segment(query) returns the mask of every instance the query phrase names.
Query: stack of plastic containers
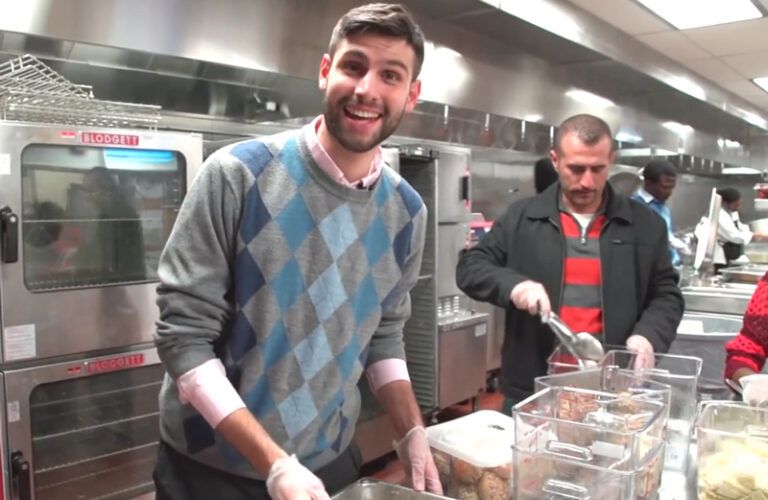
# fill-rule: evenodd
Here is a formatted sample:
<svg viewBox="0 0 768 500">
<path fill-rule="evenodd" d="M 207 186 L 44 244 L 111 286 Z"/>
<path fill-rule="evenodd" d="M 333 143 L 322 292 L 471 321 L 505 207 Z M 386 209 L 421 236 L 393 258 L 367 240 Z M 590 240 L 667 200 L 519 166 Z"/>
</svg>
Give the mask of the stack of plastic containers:
<svg viewBox="0 0 768 500">
<path fill-rule="evenodd" d="M 663 434 L 667 408 L 666 403 L 650 398 L 567 387 L 552 386 L 544 389 L 518 404 L 513 410 L 515 425 L 514 459 L 515 463 L 514 498 L 522 500 L 543 498 L 564 499 L 610 498 L 615 499 L 646 499 L 655 496 L 661 476 L 664 447 Z"/>
<path fill-rule="evenodd" d="M 698 499 L 738 499 L 768 499 L 768 408 L 754 408 L 741 403 L 725 402 L 721 401 L 702 403 L 696 423 L 698 450 Z"/>
<path fill-rule="evenodd" d="M 697 406 L 696 391 L 702 364 L 701 359 L 695 357 L 658 354 L 654 355 L 655 365 L 653 369 L 635 370 L 637 353 L 616 350 L 607 352 L 599 365 L 606 367 L 610 366 L 625 370 L 630 370 L 648 380 L 671 386 L 671 399 L 669 409 L 669 420 L 667 426 L 667 448 L 664 463 L 664 468 L 671 471 L 686 472 L 688 468 L 689 451 Z"/>
</svg>

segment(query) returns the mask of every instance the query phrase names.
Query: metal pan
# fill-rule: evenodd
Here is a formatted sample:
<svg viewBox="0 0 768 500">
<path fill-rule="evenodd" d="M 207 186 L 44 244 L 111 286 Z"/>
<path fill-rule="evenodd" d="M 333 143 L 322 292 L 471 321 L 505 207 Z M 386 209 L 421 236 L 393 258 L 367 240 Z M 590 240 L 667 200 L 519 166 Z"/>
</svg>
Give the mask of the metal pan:
<svg viewBox="0 0 768 500">
<path fill-rule="evenodd" d="M 446 499 L 447 497 L 424 492 L 418 492 L 405 487 L 368 478 L 363 478 L 345 488 L 332 497 L 333 500 L 388 500 L 392 499 L 403 500 L 433 500 Z"/>
</svg>

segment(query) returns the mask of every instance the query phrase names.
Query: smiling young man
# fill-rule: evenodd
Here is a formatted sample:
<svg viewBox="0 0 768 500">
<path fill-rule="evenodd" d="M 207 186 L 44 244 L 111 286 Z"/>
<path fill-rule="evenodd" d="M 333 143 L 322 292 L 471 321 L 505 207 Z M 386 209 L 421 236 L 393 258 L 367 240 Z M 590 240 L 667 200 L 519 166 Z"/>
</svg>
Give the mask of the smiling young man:
<svg viewBox="0 0 768 500">
<path fill-rule="evenodd" d="M 653 365 L 653 352 L 666 352 L 675 336 L 683 311 L 683 302 L 669 258 L 666 227 L 663 221 L 646 207 L 615 192 L 607 181 L 615 157 L 613 140 L 608 124 L 595 116 L 584 114 L 566 118 L 556 133 L 551 158 L 560 180 L 538 196 L 514 203 L 477 245 L 463 254 L 457 267 L 457 284 L 473 299 L 490 302 L 506 310 L 506 334 L 502 349 L 502 389 L 506 397 L 505 410 L 532 393 L 534 378 L 547 373 L 546 359 L 556 346 L 553 334 L 538 317 L 555 310 L 572 330 L 594 334 L 610 345 L 624 345 L 637 352 L 636 365 Z"/>
<path fill-rule="evenodd" d="M 420 90 L 418 76 L 424 56 L 424 36 L 407 11 L 400 5 L 372 4 L 353 9 L 339 20 L 320 65 L 319 84 L 325 95 L 322 115 L 301 130 L 230 145 L 209 158 L 186 198 L 160 263 L 159 305 L 161 313 L 155 341 L 167 372 L 161 395 L 161 445 L 154 477 L 159 499 L 321 499 L 357 479 L 361 462 L 352 439 L 361 404 L 357 386 L 363 371 L 401 438 L 394 444 L 413 487 L 440 492 L 440 485 L 404 360 L 403 326 L 410 314 L 409 292 L 417 280 L 424 243 L 426 209 L 418 193 L 381 160 L 379 144 L 393 133 L 404 114 L 414 109 Z"/>
</svg>

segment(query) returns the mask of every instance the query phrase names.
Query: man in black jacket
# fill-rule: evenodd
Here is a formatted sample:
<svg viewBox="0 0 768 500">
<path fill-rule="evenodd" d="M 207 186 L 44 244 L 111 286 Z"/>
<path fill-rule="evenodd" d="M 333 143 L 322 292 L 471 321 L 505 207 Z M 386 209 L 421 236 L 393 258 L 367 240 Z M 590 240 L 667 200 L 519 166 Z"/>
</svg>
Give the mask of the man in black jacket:
<svg viewBox="0 0 768 500">
<path fill-rule="evenodd" d="M 638 353 L 636 365 L 652 366 L 654 353 L 665 353 L 674 339 L 684 306 L 675 271 L 670 263 L 666 225 L 661 218 L 646 207 L 615 192 L 607 182 L 615 154 L 611 130 L 604 121 L 594 116 L 583 114 L 566 119 L 557 131 L 551 157 L 560 179 L 538 196 L 513 203 L 476 246 L 463 254 L 457 267 L 457 285 L 471 297 L 506 309 L 506 334 L 502 349 L 501 387 L 506 397 L 505 409 L 533 393 L 533 379 L 547 372 L 546 360 L 556 345 L 554 336 L 539 317 L 555 310 L 574 331 L 588 331 L 610 345 L 624 345 Z"/>
</svg>

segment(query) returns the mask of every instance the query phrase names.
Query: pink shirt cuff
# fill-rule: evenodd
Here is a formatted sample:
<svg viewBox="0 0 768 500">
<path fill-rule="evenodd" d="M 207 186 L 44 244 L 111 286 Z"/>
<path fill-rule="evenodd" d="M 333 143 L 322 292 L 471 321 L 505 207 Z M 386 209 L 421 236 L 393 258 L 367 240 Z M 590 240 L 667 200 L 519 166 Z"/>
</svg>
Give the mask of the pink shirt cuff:
<svg viewBox="0 0 768 500">
<path fill-rule="evenodd" d="M 244 402 L 225 374 L 225 369 L 220 359 L 212 359 L 179 376 L 177 382 L 180 400 L 183 404 L 189 403 L 198 411 L 211 426 L 214 430 L 222 420 L 235 411 L 245 407 Z"/>
<path fill-rule="evenodd" d="M 374 394 L 378 391 L 378 389 L 391 382 L 398 380 L 403 380 L 410 381 L 410 378 L 405 360 L 394 358 L 390 358 L 379 361 L 369 366 L 366 372 L 369 383 Z"/>
</svg>

